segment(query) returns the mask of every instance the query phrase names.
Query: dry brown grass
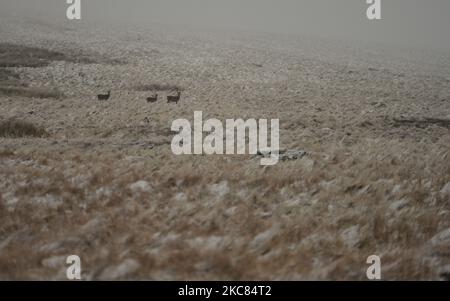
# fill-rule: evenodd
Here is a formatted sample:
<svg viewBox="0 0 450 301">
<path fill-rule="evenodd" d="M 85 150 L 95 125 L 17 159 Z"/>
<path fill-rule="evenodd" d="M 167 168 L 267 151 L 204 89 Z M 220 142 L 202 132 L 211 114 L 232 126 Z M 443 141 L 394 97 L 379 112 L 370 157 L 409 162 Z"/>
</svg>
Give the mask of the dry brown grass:
<svg viewBox="0 0 450 301">
<path fill-rule="evenodd" d="M 12 70 L 7 69 L 3 68 L 0 68 L 0 81 L 3 82 L 11 80 L 17 80 L 19 79 L 19 75 L 15 72 Z"/>
<path fill-rule="evenodd" d="M 398 61 L 405 53 L 390 57 L 385 51 L 377 58 L 376 52 L 346 48 L 343 58 L 335 43 L 323 44 L 260 37 L 256 39 L 208 40 L 206 52 L 199 37 L 152 33 L 146 30 L 139 41 L 130 41 L 130 31 L 91 31 L 84 36 L 78 31 L 58 38 L 37 29 L 41 36 L 71 46 L 78 43 L 90 51 L 129 60 L 130 64 L 117 66 L 57 64 L 44 70 L 17 67 L 21 79 L 36 79 L 32 86 L 47 84 L 55 75 L 67 97 L 65 102 L 1 97 L 0 108 L 2 116 L 44 125 L 50 136 L 46 139 L 0 137 L 0 279 L 65 279 L 65 258 L 74 253 L 81 257 L 83 279 L 225 280 L 365 280 L 368 255 L 381 255 L 383 280 L 445 279 L 448 274 L 450 244 L 448 238 L 434 244 L 432 238 L 450 227 L 450 164 L 449 157 L 450 135 L 445 120 L 449 118 L 448 98 L 448 61 L 442 60 L 439 65 L 415 65 L 414 56 L 405 58 L 404 64 Z M 280 118 L 280 147 L 307 151 L 308 155 L 298 160 L 284 161 L 270 167 L 261 167 L 258 160 L 248 156 L 174 156 L 170 149 L 172 121 L 180 117 L 191 120 L 194 110 L 202 110 L 205 118 Z M 175 106 L 162 101 L 149 105 L 143 97 L 146 91 L 176 89 L 186 87 L 181 103 Z M 91 101 L 100 87 L 111 87 L 116 94 L 106 103 Z M 23 84 L 8 71 L 3 73 L 3 81 Z M 10 27 L 9 40 L 20 40 L 15 27 Z M 427 53 L 424 62 L 434 61 Z"/>
<path fill-rule="evenodd" d="M 32 88 L 25 87 L 7 86 L 0 86 L 0 95 L 9 96 L 19 96 L 31 98 L 52 99 L 61 99 L 64 94 L 55 88 L 32 87 Z"/>
<path fill-rule="evenodd" d="M 62 53 L 45 49 L 5 43 L 0 43 L 0 67 L 40 67 L 47 66 L 51 61 L 60 60 L 65 60 L 66 56 Z"/>
<path fill-rule="evenodd" d="M 284 162 L 270 168 L 261 168 L 255 161 L 242 157 L 230 161 L 223 157 L 174 157 L 167 153 L 152 152 L 148 157 L 127 157 L 105 151 L 82 154 L 73 149 L 64 155 L 34 151 L 32 156 L 6 153 L 8 160 L 2 163 L 0 176 L 11 189 L 3 190 L 0 214 L 0 236 L 4 240 L 0 254 L 0 277 L 10 279 L 64 279 L 64 255 L 79 254 L 83 260 L 84 279 L 225 279 L 229 280 L 256 279 L 365 279 L 366 257 L 378 253 L 383 260 L 383 279 L 439 279 L 439 268 L 446 259 L 435 255 L 429 241 L 438 232 L 450 227 L 448 198 L 438 192 L 450 179 L 450 165 L 444 159 L 449 151 L 440 147 L 379 140 L 345 147 L 334 144 L 324 147 L 326 156 L 318 154 L 301 160 Z M 118 266 L 131 260 L 138 263 L 138 268 L 119 274 L 112 273 Z M 404 198 L 406 204 L 400 209 L 393 207 L 393 203 Z M 143 180 L 149 185 L 143 190 L 132 185 Z M 54 267 L 47 262 L 56 261 Z"/>
<path fill-rule="evenodd" d="M 31 47 L 24 45 L 5 43 L 0 43 L 0 67 L 30 67 L 35 68 L 48 66 L 53 61 L 64 61 L 83 64 L 89 64 L 96 63 L 97 59 L 93 57 L 99 55 L 88 55 L 76 50 L 71 50 L 64 53 L 43 48 Z M 119 64 L 123 62 L 116 60 L 101 59 L 102 62 L 114 64 Z"/>
<path fill-rule="evenodd" d="M 21 137 L 44 137 L 48 135 L 44 128 L 36 125 L 32 123 L 24 121 L 12 120 L 7 120 L 9 121 L 0 122 L 0 137 L 20 138 Z"/>
<path fill-rule="evenodd" d="M 55 53 L 43 49 L 31 48 L 8 44 L 0 44 L 0 96 L 18 96 L 32 98 L 42 98 L 60 99 L 65 95 L 56 88 L 38 87 L 30 87 L 28 83 L 21 80 L 19 74 L 14 70 L 4 68 L 7 67 L 40 67 L 47 66 L 50 61 L 62 58 L 62 54 Z"/>
</svg>

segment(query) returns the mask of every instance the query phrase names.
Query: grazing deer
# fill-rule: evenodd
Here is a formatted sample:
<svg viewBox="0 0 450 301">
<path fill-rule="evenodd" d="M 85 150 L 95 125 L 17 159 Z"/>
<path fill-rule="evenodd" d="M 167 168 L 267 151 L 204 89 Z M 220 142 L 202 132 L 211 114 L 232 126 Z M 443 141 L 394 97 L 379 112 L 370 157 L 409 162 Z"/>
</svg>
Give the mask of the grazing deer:
<svg viewBox="0 0 450 301">
<path fill-rule="evenodd" d="M 155 94 L 155 95 L 151 97 L 147 97 L 146 99 L 148 103 L 152 103 L 156 102 L 158 98 L 158 94 Z"/>
<path fill-rule="evenodd" d="M 108 100 L 110 98 L 111 90 L 109 90 L 107 94 L 98 94 L 98 100 Z"/>
<path fill-rule="evenodd" d="M 178 100 L 179 102 L 181 96 L 181 92 L 179 91 L 177 91 L 177 95 L 175 96 L 167 96 L 167 101 L 168 103 L 173 102 L 178 103 Z"/>
</svg>

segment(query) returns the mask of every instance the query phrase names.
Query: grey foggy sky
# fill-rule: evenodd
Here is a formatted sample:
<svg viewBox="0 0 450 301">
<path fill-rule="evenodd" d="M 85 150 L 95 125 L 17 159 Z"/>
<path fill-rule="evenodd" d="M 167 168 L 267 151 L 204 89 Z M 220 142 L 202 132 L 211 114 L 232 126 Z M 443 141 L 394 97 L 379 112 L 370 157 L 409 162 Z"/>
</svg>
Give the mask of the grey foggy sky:
<svg viewBox="0 0 450 301">
<path fill-rule="evenodd" d="M 207 27 L 243 30 L 306 35 L 354 40 L 367 40 L 416 46 L 422 48 L 440 48 L 450 50 L 450 0 L 382 0 L 382 21 L 370 21 L 366 19 L 367 0 L 126 0 L 82 0 L 82 17 L 85 21 L 139 23 L 186 24 Z M 60 20 L 65 19 L 66 0 L 0 0 L 0 15 L 32 16 L 39 19 Z"/>
</svg>

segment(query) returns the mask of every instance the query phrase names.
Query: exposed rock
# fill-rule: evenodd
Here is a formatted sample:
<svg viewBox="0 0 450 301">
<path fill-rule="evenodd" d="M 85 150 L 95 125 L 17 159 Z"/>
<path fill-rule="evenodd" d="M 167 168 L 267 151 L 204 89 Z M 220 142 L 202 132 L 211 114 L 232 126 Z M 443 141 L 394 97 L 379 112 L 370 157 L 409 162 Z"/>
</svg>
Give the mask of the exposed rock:
<svg viewBox="0 0 450 301">
<path fill-rule="evenodd" d="M 303 158 L 304 156 L 308 154 L 309 153 L 303 150 L 282 150 L 284 149 L 276 150 L 272 150 L 268 149 L 266 150 L 259 150 L 256 155 L 256 157 L 269 157 L 274 154 L 278 152 L 279 160 L 283 161 L 290 160 L 295 160 Z"/>
<path fill-rule="evenodd" d="M 299 150 L 287 150 L 285 153 L 281 154 L 280 158 L 282 161 L 289 160 L 295 160 L 300 159 L 309 153 L 305 152 L 307 151 Z"/>
<path fill-rule="evenodd" d="M 386 107 L 386 104 L 383 102 L 375 102 L 371 104 L 376 108 L 379 108 Z"/>
</svg>

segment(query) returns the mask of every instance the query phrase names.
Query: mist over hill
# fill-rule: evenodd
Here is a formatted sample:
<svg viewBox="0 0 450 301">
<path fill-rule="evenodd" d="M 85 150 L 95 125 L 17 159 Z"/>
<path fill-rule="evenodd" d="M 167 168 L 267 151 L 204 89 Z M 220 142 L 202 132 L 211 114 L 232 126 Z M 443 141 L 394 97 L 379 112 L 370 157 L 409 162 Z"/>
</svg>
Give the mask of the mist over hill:
<svg viewBox="0 0 450 301">
<path fill-rule="evenodd" d="M 314 36 L 359 41 L 372 41 L 424 48 L 446 49 L 450 51 L 450 40 L 448 34 L 450 27 L 450 2 L 446 0 L 408 0 L 382 1 L 382 20 L 368 21 L 365 13 L 368 6 L 364 0 L 335 1 L 331 0 L 230 0 L 226 1 L 216 0 L 132 0 L 128 1 L 112 0 L 91 0 L 82 2 L 82 17 L 84 22 L 92 22 L 124 24 L 136 23 L 147 24 L 157 23 L 177 25 L 193 25 L 205 28 L 219 28 Z M 68 5 L 64 1 L 52 0 L 29 1 L 25 0 L 3 0 L 0 4 L 0 14 L 14 14 L 20 17 L 25 16 L 52 21 L 65 21 L 65 9 Z"/>
</svg>

